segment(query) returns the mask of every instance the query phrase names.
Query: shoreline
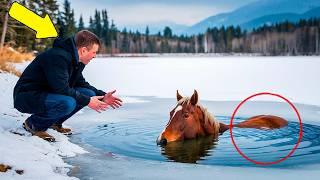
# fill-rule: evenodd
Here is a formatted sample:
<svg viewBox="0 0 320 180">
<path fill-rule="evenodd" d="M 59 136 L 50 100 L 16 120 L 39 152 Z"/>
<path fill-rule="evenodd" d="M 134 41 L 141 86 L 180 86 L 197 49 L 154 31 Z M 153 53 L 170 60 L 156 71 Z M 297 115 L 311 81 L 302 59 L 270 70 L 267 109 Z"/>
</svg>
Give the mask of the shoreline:
<svg viewBox="0 0 320 180">
<path fill-rule="evenodd" d="M 97 54 L 98 59 L 99 58 L 112 57 L 122 57 L 120 58 L 131 57 L 129 58 L 136 57 L 142 58 L 144 57 L 148 58 L 149 57 L 318 57 L 320 56 L 315 54 L 313 55 L 294 55 L 296 56 L 290 55 L 278 55 L 274 56 L 270 55 L 266 55 L 259 53 L 123 53 L 113 54 L 107 53 L 105 54 Z"/>
</svg>

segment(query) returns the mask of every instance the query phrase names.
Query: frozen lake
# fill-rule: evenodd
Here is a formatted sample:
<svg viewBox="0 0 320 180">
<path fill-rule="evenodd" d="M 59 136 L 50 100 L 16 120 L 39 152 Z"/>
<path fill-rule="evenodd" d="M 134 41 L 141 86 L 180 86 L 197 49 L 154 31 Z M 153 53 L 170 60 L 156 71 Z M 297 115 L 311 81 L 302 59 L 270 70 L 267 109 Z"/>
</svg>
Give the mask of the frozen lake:
<svg viewBox="0 0 320 180">
<path fill-rule="evenodd" d="M 293 102 L 308 104 L 320 105 L 320 97 L 317 92 L 320 92 L 320 86 L 317 82 L 320 75 L 319 67 L 320 61 L 320 57 L 313 57 L 163 57 L 141 58 L 99 58 L 92 61 L 86 68 L 84 73 L 87 80 L 98 87 L 105 89 L 117 89 L 121 95 L 154 96 L 171 98 L 175 97 L 175 92 L 178 88 L 182 95 L 191 95 L 195 88 L 200 94 L 201 99 L 206 100 L 218 101 L 222 100 L 227 101 L 242 100 L 249 96 L 258 92 L 271 92 L 280 94 Z"/>
<path fill-rule="evenodd" d="M 320 96 L 316 93 L 320 92 L 320 87 L 315 77 L 319 77 L 318 69 L 320 62 L 318 57 L 205 57 L 201 58 L 177 57 L 155 57 L 151 58 L 99 58 L 90 63 L 85 70 L 85 76 L 89 82 L 97 87 L 107 90 L 117 89 L 117 93 L 127 102 L 120 109 L 99 114 L 87 109 L 66 122 L 80 131 L 71 137 L 73 141 L 86 147 L 91 153 L 66 160 L 79 168 L 74 168 L 71 174 L 82 179 L 148 179 L 158 177 L 155 179 L 173 179 L 182 178 L 187 179 L 215 177 L 223 177 L 229 179 L 247 179 L 248 172 L 254 178 L 266 179 L 275 177 L 296 179 L 304 174 L 312 179 L 320 175 L 318 171 L 320 161 L 319 156 L 319 130 Z M 155 140 L 168 121 L 170 111 L 175 105 L 175 92 L 179 88 L 181 95 L 191 95 L 194 89 L 198 90 L 201 104 L 205 107 L 221 121 L 228 124 L 232 113 L 240 101 L 255 93 L 262 92 L 273 92 L 288 98 L 297 108 L 304 124 L 304 135 L 300 145 L 291 158 L 277 165 L 262 167 L 249 162 L 242 158 L 232 146 L 229 131 L 224 134 L 215 142 L 205 139 L 201 142 L 188 142 L 177 146 L 180 150 L 175 147 L 170 149 L 157 146 Z M 240 108 L 237 114 L 238 121 L 259 114 L 271 114 L 283 117 L 290 121 L 288 128 L 270 132 L 249 130 L 245 132 L 240 131 L 236 132 L 237 141 L 243 150 L 253 159 L 261 161 L 273 161 L 286 155 L 298 140 L 298 120 L 296 115 L 288 104 L 281 99 L 269 96 L 257 97 Z M 196 151 L 185 151 L 184 149 L 196 146 L 200 149 Z M 178 162 L 188 162 L 187 164 Z"/>
</svg>

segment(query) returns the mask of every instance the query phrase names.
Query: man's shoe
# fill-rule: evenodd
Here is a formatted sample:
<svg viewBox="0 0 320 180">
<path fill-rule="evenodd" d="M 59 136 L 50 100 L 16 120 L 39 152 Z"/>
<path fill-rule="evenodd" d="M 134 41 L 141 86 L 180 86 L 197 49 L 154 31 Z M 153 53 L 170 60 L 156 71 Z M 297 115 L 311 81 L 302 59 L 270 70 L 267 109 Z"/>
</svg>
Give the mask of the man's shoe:
<svg viewBox="0 0 320 180">
<path fill-rule="evenodd" d="M 71 129 L 67 128 L 63 128 L 62 125 L 57 125 L 55 124 L 51 126 L 51 128 L 65 135 L 71 135 L 72 134 Z"/>
<path fill-rule="evenodd" d="M 44 131 L 36 131 L 34 130 L 28 125 L 27 120 L 23 123 L 23 128 L 27 131 L 31 133 L 32 135 L 37 136 L 47 141 L 51 142 L 55 142 L 55 138 L 46 132 Z"/>
</svg>

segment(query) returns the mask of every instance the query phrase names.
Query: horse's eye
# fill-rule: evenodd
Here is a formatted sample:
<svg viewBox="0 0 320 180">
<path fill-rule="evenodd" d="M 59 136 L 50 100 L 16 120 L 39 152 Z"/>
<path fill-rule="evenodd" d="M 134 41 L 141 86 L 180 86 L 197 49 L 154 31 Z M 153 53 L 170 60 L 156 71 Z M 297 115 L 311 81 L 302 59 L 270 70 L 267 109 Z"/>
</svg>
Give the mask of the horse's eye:
<svg viewBox="0 0 320 180">
<path fill-rule="evenodd" d="M 190 117 L 189 116 L 189 114 L 188 113 L 184 113 L 183 117 L 186 118 Z"/>
</svg>

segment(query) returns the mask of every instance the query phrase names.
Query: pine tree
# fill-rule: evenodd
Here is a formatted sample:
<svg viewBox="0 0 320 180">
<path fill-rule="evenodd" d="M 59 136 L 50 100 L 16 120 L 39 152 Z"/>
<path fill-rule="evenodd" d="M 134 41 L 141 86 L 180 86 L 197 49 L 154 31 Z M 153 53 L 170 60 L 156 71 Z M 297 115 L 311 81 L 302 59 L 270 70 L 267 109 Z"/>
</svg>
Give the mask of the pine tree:
<svg viewBox="0 0 320 180">
<path fill-rule="evenodd" d="M 66 29 L 65 22 L 64 24 L 63 17 L 61 15 L 62 13 L 58 13 L 61 14 L 58 16 L 57 23 L 59 36 L 62 37 L 65 35 L 67 30 Z"/>
<path fill-rule="evenodd" d="M 145 53 L 145 51 L 142 46 L 142 42 L 141 33 L 137 30 L 135 34 L 137 35 L 137 48 L 136 52 L 141 53 Z"/>
<path fill-rule="evenodd" d="M 122 42 L 121 48 L 121 52 L 125 53 L 129 53 L 129 39 L 128 34 L 126 28 L 124 28 L 122 32 L 123 37 Z"/>
<path fill-rule="evenodd" d="M 82 14 L 81 14 L 79 19 L 78 30 L 79 31 L 83 30 L 84 28 L 85 30 L 83 19 Z"/>
<path fill-rule="evenodd" d="M 102 30 L 101 17 L 100 10 L 99 12 L 96 8 L 95 13 L 94 24 L 94 28 L 93 32 L 99 37 L 103 36 L 102 35 Z"/>
<path fill-rule="evenodd" d="M 39 1 L 39 7 L 41 11 L 41 12 L 40 16 L 41 15 L 43 18 L 45 14 L 48 14 L 53 22 L 55 24 L 57 21 L 59 6 L 57 2 L 57 0 L 43 0 Z"/>
<path fill-rule="evenodd" d="M 163 33 L 165 38 L 172 38 L 172 31 L 170 27 L 166 26 L 164 29 L 164 33 Z"/>
<path fill-rule="evenodd" d="M 50 18 L 55 26 L 56 27 L 58 15 L 59 6 L 58 5 L 57 0 L 42 0 L 41 2 L 40 0 L 38 5 L 41 13 L 40 15 L 43 17 L 47 14 L 51 17 Z M 49 38 L 45 39 L 36 39 L 34 44 L 33 45 L 33 49 L 35 49 L 41 51 L 42 51 L 51 47 L 53 43 L 54 39 L 52 38 Z"/>
<path fill-rule="evenodd" d="M 112 40 L 118 40 L 116 39 L 117 37 L 116 38 L 117 29 L 115 25 L 113 19 L 110 27 L 110 31 L 111 35 L 110 33 L 111 39 Z"/>
<path fill-rule="evenodd" d="M 149 27 L 147 25 L 145 32 L 146 37 L 148 38 L 149 36 L 150 30 L 149 32 Z"/>
<path fill-rule="evenodd" d="M 115 52 L 113 51 L 116 50 L 118 45 L 117 42 L 117 29 L 115 25 L 113 20 L 111 20 L 110 32 L 111 48 L 111 54 Z"/>
<path fill-rule="evenodd" d="M 89 18 L 89 30 L 93 32 L 95 27 L 94 26 L 93 20 L 91 16 Z"/>
<path fill-rule="evenodd" d="M 226 51 L 224 52 L 231 52 L 232 50 L 232 41 L 234 37 L 235 31 L 235 30 L 233 26 L 229 26 L 226 31 Z"/>
<path fill-rule="evenodd" d="M 109 47 L 111 44 L 111 39 L 109 26 L 109 22 L 108 17 L 107 10 L 102 10 L 102 24 L 103 22 L 102 31 L 102 36 L 105 46 Z"/>
<path fill-rule="evenodd" d="M 240 26 L 237 26 L 235 30 L 235 34 L 233 35 L 237 38 L 239 38 L 243 35 L 242 34 Z"/>
<path fill-rule="evenodd" d="M 75 10 L 71 9 L 70 2 L 67 0 L 65 0 L 64 3 L 64 11 L 62 13 L 62 22 L 64 23 L 65 27 L 65 32 L 62 32 L 64 33 L 60 35 L 63 37 L 67 37 L 71 36 L 75 33 L 77 28 L 76 27 L 76 23 L 74 19 L 74 11 Z"/>
<path fill-rule="evenodd" d="M 182 49 L 180 40 L 178 40 L 177 49 L 177 53 L 182 53 L 183 51 L 183 49 Z"/>
<path fill-rule="evenodd" d="M 149 36 L 150 30 L 149 32 L 149 27 L 147 26 L 145 31 L 146 41 L 146 48 L 145 52 L 148 53 L 152 52 L 151 51 L 151 45 L 152 47 L 150 40 L 149 41 Z"/>
</svg>

